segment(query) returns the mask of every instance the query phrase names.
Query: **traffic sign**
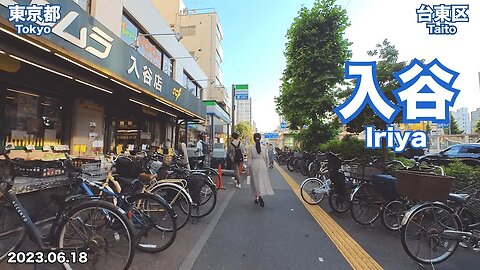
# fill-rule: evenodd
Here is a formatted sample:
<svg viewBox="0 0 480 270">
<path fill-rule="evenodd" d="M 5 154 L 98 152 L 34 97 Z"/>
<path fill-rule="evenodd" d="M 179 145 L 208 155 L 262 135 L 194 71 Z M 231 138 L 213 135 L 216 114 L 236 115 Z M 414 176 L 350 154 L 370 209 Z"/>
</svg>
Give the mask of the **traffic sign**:
<svg viewBox="0 0 480 270">
<path fill-rule="evenodd" d="M 286 128 L 287 126 L 286 122 L 281 122 L 280 128 L 281 127 L 282 128 Z"/>
</svg>

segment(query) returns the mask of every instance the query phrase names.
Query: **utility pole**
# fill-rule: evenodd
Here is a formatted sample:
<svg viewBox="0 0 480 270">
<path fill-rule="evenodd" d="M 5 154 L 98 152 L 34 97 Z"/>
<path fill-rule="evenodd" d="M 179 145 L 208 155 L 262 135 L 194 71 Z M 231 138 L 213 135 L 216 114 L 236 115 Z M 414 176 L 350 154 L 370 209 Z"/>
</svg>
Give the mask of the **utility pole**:
<svg viewBox="0 0 480 270">
<path fill-rule="evenodd" d="M 235 89 L 236 85 L 234 84 L 232 84 L 232 110 L 231 108 L 232 113 L 231 117 L 232 121 L 231 126 L 231 133 L 232 135 L 235 131 Z"/>
</svg>

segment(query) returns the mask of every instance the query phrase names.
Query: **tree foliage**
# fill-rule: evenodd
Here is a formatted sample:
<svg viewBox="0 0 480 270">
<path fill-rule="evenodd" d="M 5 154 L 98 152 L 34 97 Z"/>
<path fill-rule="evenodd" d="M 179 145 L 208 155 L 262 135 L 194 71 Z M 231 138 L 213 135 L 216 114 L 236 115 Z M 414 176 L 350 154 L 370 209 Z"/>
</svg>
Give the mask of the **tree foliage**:
<svg viewBox="0 0 480 270">
<path fill-rule="evenodd" d="M 480 133 L 480 121 L 477 121 L 475 125 L 474 124 L 474 128 L 473 132 L 475 132 Z"/>
<path fill-rule="evenodd" d="M 393 73 L 398 72 L 406 66 L 406 62 L 402 61 L 398 61 L 398 57 L 399 53 L 395 46 L 386 39 L 380 44 L 376 44 L 376 49 L 367 52 L 368 55 L 378 58 L 377 61 L 376 70 L 377 80 L 380 88 L 388 100 L 395 104 L 397 103 L 392 91 L 400 87 L 398 81 L 394 78 Z M 357 117 L 347 124 L 347 132 L 358 133 L 364 130 L 364 125 L 373 125 L 377 128 L 385 129 L 386 124 L 382 119 L 377 116 L 371 108 L 368 105 Z M 394 118 L 394 123 L 401 123 L 402 114 L 400 113 Z M 352 88 L 347 89 L 348 95 L 353 92 Z"/>
<path fill-rule="evenodd" d="M 283 74 L 280 95 L 276 100 L 277 111 L 285 117 L 289 124 L 289 128 L 293 130 L 301 129 L 296 136 L 305 145 L 315 146 L 332 138 L 338 134 L 338 122 L 333 120 L 332 110 L 336 105 L 337 85 L 343 82 L 344 74 L 344 62 L 352 56 L 349 48 L 351 44 L 344 36 L 344 31 L 350 25 L 345 10 L 332 0 L 316 0 L 312 8 L 302 7 L 287 33 L 287 41 L 285 50 L 286 66 Z"/>
<path fill-rule="evenodd" d="M 447 134 L 462 134 L 463 132 L 459 127 L 458 123 L 452 113 L 450 111 L 450 123 L 449 127 L 444 129 L 444 133 Z"/>
<path fill-rule="evenodd" d="M 254 133 L 253 128 L 250 124 L 250 123 L 246 121 L 242 121 L 235 126 L 235 132 L 239 133 L 240 139 L 244 139 L 247 144 L 249 144 L 253 142 L 253 135 Z"/>
</svg>

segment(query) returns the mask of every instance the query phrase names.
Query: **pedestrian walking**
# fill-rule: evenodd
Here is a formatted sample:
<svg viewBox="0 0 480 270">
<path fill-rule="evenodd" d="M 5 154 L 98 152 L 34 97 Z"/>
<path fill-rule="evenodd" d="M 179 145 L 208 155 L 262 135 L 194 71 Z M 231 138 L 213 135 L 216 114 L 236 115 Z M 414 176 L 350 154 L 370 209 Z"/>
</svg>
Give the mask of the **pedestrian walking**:
<svg viewBox="0 0 480 270">
<path fill-rule="evenodd" d="M 275 156 L 273 144 L 269 143 L 267 143 L 268 147 L 268 152 L 269 164 L 269 168 L 273 168 L 274 166 L 274 162 Z"/>
<path fill-rule="evenodd" d="M 234 176 L 237 188 L 241 188 L 240 173 L 240 166 L 243 166 L 244 156 L 245 151 L 243 145 L 239 139 L 239 134 L 235 132 L 231 135 L 233 139 L 228 148 L 227 153 L 232 165 L 234 172 Z"/>
<path fill-rule="evenodd" d="M 204 147 L 203 136 L 200 134 L 198 134 L 197 137 L 197 143 L 195 152 L 197 161 L 198 160 L 200 160 L 200 163 L 198 164 L 198 168 L 203 168 L 204 166 L 205 158 Z"/>
<path fill-rule="evenodd" d="M 259 203 L 261 207 L 264 207 L 264 203 L 263 196 L 270 195 L 274 195 L 274 193 L 270 183 L 267 166 L 268 166 L 268 157 L 267 148 L 260 144 L 261 137 L 261 133 L 254 133 L 254 140 L 255 144 L 249 147 L 247 161 L 248 172 L 249 172 L 251 179 L 251 187 L 252 193 L 255 198 L 254 203 Z"/>
<path fill-rule="evenodd" d="M 189 171 L 190 170 L 190 166 L 189 162 L 187 149 L 186 145 L 185 140 L 184 138 L 180 138 L 179 151 L 179 152 L 182 157 L 182 162 L 186 167 Z"/>
</svg>

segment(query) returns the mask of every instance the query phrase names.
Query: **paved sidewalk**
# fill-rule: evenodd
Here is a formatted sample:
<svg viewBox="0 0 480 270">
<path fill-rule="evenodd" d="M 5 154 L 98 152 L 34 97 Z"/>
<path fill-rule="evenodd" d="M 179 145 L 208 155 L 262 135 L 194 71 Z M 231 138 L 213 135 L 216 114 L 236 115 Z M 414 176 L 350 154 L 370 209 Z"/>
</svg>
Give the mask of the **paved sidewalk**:
<svg viewBox="0 0 480 270">
<path fill-rule="evenodd" d="M 192 269 L 320 269 L 351 269 L 346 261 L 311 216 L 276 169 L 270 169 L 270 178 L 276 195 L 265 197 L 265 207 L 254 204 L 249 185 L 243 180 L 242 189 L 236 191 L 226 209 L 202 250 L 196 259 Z"/>
</svg>

